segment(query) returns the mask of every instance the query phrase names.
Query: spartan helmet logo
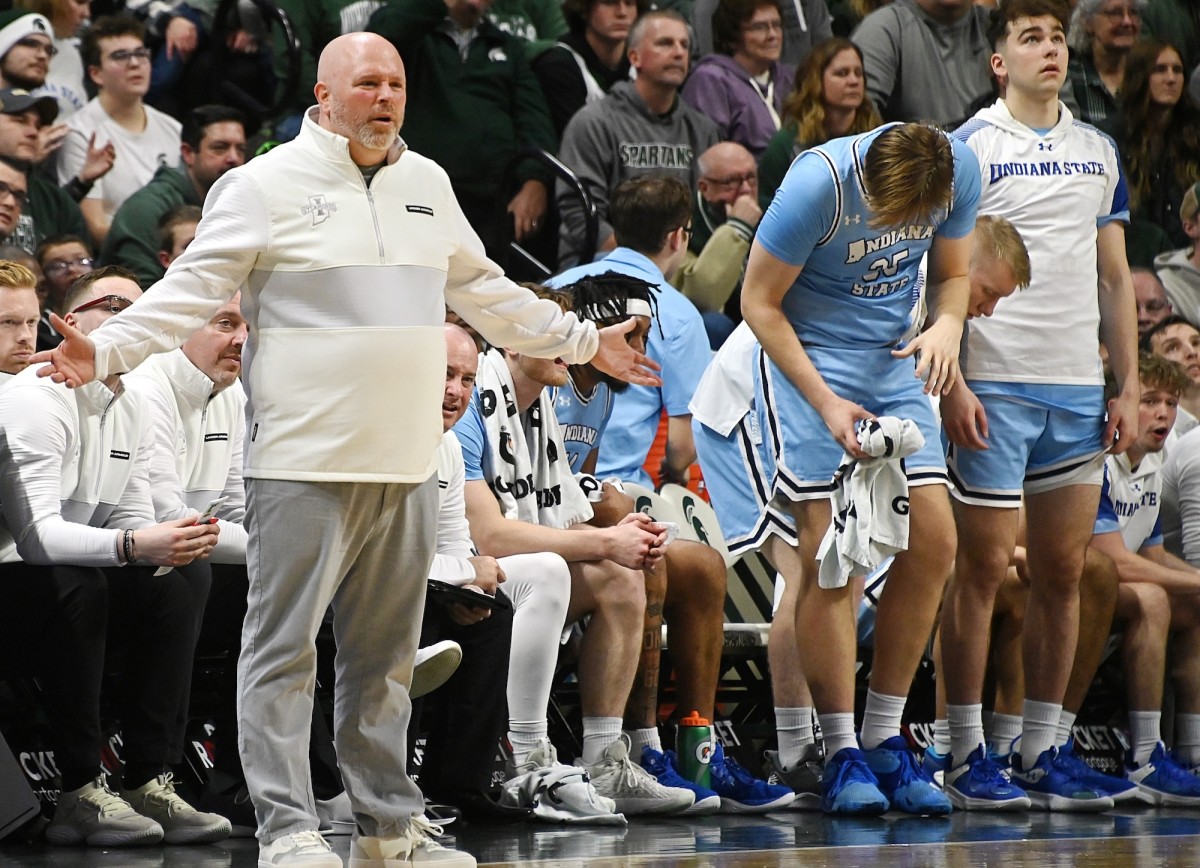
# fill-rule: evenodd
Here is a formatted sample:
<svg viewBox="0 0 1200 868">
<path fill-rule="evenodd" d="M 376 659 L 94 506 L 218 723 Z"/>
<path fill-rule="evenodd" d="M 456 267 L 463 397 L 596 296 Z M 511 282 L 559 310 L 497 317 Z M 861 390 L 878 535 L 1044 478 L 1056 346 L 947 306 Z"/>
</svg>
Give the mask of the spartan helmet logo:
<svg viewBox="0 0 1200 868">
<path fill-rule="evenodd" d="M 32 18 L 30 23 L 34 30 L 48 34 L 46 25 L 44 20 L 41 16 Z"/>
</svg>

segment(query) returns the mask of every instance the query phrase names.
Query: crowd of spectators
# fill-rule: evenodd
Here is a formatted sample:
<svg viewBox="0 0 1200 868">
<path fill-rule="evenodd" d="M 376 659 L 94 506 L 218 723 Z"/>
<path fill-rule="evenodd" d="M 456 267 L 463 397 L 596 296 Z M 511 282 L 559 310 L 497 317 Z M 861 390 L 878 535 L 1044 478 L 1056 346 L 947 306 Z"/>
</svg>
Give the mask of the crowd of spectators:
<svg viewBox="0 0 1200 868">
<path fill-rule="evenodd" d="M 391 42 L 405 62 L 403 142 L 444 169 L 465 218 L 493 261 L 522 272 L 533 261 L 542 296 L 602 326 L 639 318 L 630 339 L 661 367 L 661 386 L 624 386 L 590 366 L 535 359 L 448 326 L 438 554 L 431 580 L 475 589 L 502 602 L 482 608 L 430 598 L 422 639 L 462 645 L 462 672 L 435 705 L 426 775 L 433 816 L 616 823 L 638 813 L 757 811 L 822 804 L 813 701 L 798 671 L 795 631 L 772 631 L 776 719 L 779 742 L 761 779 L 716 748 L 710 788 L 682 779 L 658 729 L 692 710 L 715 717 L 726 568 L 712 548 L 681 540 L 664 551 L 663 528 L 636 511 L 619 482 L 652 488 L 700 481 L 691 405 L 707 369 L 746 364 L 755 341 L 741 314 L 747 254 L 800 153 L 889 123 L 922 123 L 969 138 L 972 119 L 1005 92 L 1008 73 L 991 40 L 995 0 L 701 0 L 653 4 L 635 0 L 275 0 L 235 3 L 222 21 L 212 0 L 20 0 L 0 20 L 0 569 L 14 596 L 0 648 L 7 661 L 33 645 L 59 649 L 32 662 L 44 687 L 63 795 L 47 834 L 54 844 L 204 843 L 253 826 L 232 734 L 217 739 L 223 778 L 190 805 L 176 793 L 169 766 L 179 762 L 193 652 L 214 642 L 209 623 L 217 586 L 245 587 L 246 544 L 241 469 L 245 421 L 240 355 L 251 334 L 236 298 L 180 349 L 72 394 L 27 370 L 32 353 L 59 345 L 51 313 L 88 332 L 150 292 L 195 237 L 210 190 L 254 155 L 295 137 L 307 118 L 322 51 L 338 35 L 367 30 Z M 1069 50 L 1061 107 L 1117 148 L 1128 215 L 1117 210 L 1136 303 L 1143 408 L 1134 451 L 1109 461 L 1093 547 L 1117 566 L 1111 573 L 1086 561 L 1084 592 L 1116 582 L 1105 616 L 1124 631 L 1131 680 L 1165 677 L 1135 649 L 1193 647 L 1199 617 L 1185 597 L 1200 588 L 1200 158 L 1200 11 L 1186 0 L 1078 0 L 1070 5 Z M 577 657 L 583 707 L 581 772 L 559 762 L 544 717 L 561 633 L 586 621 Z M 972 316 L 986 317 L 1028 278 L 1029 258 L 1014 231 L 981 222 L 971 260 Z M 121 710 L 128 755 L 112 789 L 98 771 L 100 693 L 111 626 L 145 653 L 122 654 L 126 679 L 156 685 L 153 698 L 128 690 Z M 1200 774 L 1200 688 L 1182 664 L 1170 668 L 1177 694 L 1176 764 Z M 1166 767 L 1158 726 L 1162 693 L 1130 693 L 1131 768 Z M 658 717 L 659 641 L 666 620 L 681 705 L 664 721 Z M 317 798 L 324 833 L 354 826 L 336 771 Z M 1169 791 L 1143 774 L 1129 786 L 1150 801 L 1200 806 L 1200 781 Z M 313 190 L 300 221 L 337 219 L 338 190 Z M 482 768 L 503 738 L 508 782 L 496 800 Z M 781 570 L 797 537 L 793 528 L 759 544 Z M 282 9 L 295 29 L 299 52 L 290 52 L 267 7 Z M 573 788 L 568 803 L 552 810 L 537 797 L 549 785 Z M 1023 537 L 1005 579 L 1025 580 Z M 766 434 L 744 429 L 747 462 Z M 216 63 L 245 85 L 232 99 Z M 217 641 L 236 657 L 237 634 L 226 627 Z M 1156 496 L 1127 505 L 1135 481 Z M 729 389 L 754 392 L 748 367 Z M 456 755 L 453 738 L 482 749 Z"/>
</svg>

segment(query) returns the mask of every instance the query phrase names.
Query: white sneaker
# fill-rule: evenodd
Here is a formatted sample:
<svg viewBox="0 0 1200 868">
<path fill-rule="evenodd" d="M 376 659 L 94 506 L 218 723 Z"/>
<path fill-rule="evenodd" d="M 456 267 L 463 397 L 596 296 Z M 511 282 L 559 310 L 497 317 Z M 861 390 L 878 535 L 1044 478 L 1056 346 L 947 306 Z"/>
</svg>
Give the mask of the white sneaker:
<svg viewBox="0 0 1200 868">
<path fill-rule="evenodd" d="M 422 817 L 412 817 L 405 833 L 397 837 L 388 838 L 359 836 L 352 839 L 349 864 L 350 868 L 401 868 L 408 865 L 435 865 L 439 868 L 476 868 L 478 862 L 470 854 L 445 847 L 435 841 L 434 837 L 442 834 L 441 827 L 430 823 Z"/>
<path fill-rule="evenodd" d="M 316 800 L 315 806 L 319 824 L 319 833 L 325 836 L 346 836 L 354 834 L 356 827 L 352 806 L 347 793 L 344 791 L 338 795 L 328 800 Z"/>
<path fill-rule="evenodd" d="M 258 868 L 319 868 L 343 868 L 343 863 L 340 857 L 334 853 L 323 837 L 317 831 L 303 831 L 284 836 L 266 845 L 260 844 Z"/>
<path fill-rule="evenodd" d="M 217 842 L 228 838 L 232 831 L 232 825 L 228 819 L 217 814 L 198 811 L 175 792 L 172 774 L 166 773 L 158 776 L 137 789 L 130 791 L 121 790 L 121 795 L 136 812 L 157 822 L 164 831 L 164 841 L 168 844 L 201 844 Z"/>
<path fill-rule="evenodd" d="M 503 786 L 500 802 L 505 805 L 533 810 L 536 818 L 549 822 L 607 825 L 626 825 L 624 814 L 617 813 L 614 801 L 599 794 L 590 781 L 585 768 L 559 764 L 555 748 L 548 738 L 543 738 L 524 763 L 517 765 L 510 760 L 506 766 L 508 779 Z"/>
<path fill-rule="evenodd" d="M 409 692 L 411 699 L 416 699 L 431 692 L 444 684 L 456 671 L 462 659 L 461 646 L 449 639 L 418 649 L 415 657 L 412 681 Z"/>
<path fill-rule="evenodd" d="M 136 812 L 131 805 L 108 787 L 102 774 L 87 785 L 75 790 L 61 792 L 54 815 L 46 831 L 47 842 L 60 845 L 86 845 L 108 847 L 157 844 L 163 840 L 164 830 L 157 822 Z"/>
<path fill-rule="evenodd" d="M 678 813 L 691 807 L 695 800 L 694 794 L 686 789 L 665 787 L 646 771 L 629 758 L 630 740 L 623 732 L 619 739 L 608 747 L 601 761 L 587 768 L 591 782 L 599 794 L 613 800 L 618 811 L 626 815 L 649 814 L 669 814 Z M 584 765 L 580 759 L 575 765 Z"/>
</svg>

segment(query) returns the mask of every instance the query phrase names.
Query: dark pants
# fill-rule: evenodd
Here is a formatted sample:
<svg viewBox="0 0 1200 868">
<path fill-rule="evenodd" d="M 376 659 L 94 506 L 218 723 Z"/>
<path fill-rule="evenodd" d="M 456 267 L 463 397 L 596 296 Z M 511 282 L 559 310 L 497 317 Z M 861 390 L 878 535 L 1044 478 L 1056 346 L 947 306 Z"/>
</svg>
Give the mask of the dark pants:
<svg viewBox="0 0 1200 868">
<path fill-rule="evenodd" d="M 459 668 L 446 684 L 429 696 L 423 719 L 424 728 L 427 733 L 425 753 L 420 772 L 420 786 L 428 797 L 453 803 L 455 791 L 485 792 L 491 788 L 490 774 L 499 741 L 508 726 L 506 692 L 513 619 L 511 608 L 493 610 L 491 616 L 474 625 L 464 626 L 453 622 L 442 605 L 427 599 L 421 637 L 421 647 L 443 640 L 452 640 L 462 646 L 463 656 Z"/>
<path fill-rule="evenodd" d="M 238 751 L 237 725 L 236 665 L 247 606 L 248 577 L 245 565 L 212 564 L 210 585 L 197 645 L 197 655 L 206 658 L 225 658 L 218 669 L 217 699 L 213 713 L 214 768 L 210 774 L 210 785 L 219 792 L 233 791 L 244 785 L 245 779 Z M 318 689 L 312 717 L 309 755 L 314 796 L 320 800 L 331 799 L 345 790 L 339 771 L 322 694 Z M 318 655 L 332 657 L 333 639 L 318 636 Z M 333 684 L 331 676 L 324 679 L 324 683 Z"/>
<path fill-rule="evenodd" d="M 176 742 L 181 710 L 186 704 L 196 624 L 187 580 L 176 571 L 156 577 L 154 567 L 93 568 L 16 563 L 0 565 L 0 585 L 4 588 L 6 605 L 0 619 L 0 655 L 8 665 L 25 665 L 39 678 L 57 763 L 68 783 L 97 773 L 101 757 L 100 698 L 105 667 L 120 659 L 121 687 L 116 705 L 124 740 L 123 759 L 128 763 L 167 765 Z"/>
</svg>

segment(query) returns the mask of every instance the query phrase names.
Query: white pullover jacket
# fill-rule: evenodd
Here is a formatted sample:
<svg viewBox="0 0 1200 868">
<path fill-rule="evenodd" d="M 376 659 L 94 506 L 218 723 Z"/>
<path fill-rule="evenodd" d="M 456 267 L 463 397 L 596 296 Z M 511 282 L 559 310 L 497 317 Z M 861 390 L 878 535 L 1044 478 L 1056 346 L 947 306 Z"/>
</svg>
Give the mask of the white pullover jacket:
<svg viewBox="0 0 1200 868">
<path fill-rule="evenodd" d="M 119 566 L 120 529 L 145 527 L 155 523 L 149 485 L 150 439 L 144 404 L 138 394 L 129 391 L 118 396 L 98 381 L 73 390 L 36 376 L 37 366 L 29 366 L 0 390 L 0 561 L 89 566 Z"/>
<path fill-rule="evenodd" d="M 272 479 L 405 483 L 422 482 L 433 473 L 442 432 L 441 405 L 445 374 L 444 305 L 458 312 L 494 345 L 577 364 L 590 360 L 599 345 L 596 329 L 509 281 L 485 255 L 483 246 L 461 212 L 444 170 L 398 142 L 369 185 L 349 155 L 347 139 L 318 126 L 314 106 L 298 138 L 224 175 L 210 190 L 195 240 L 161 280 L 129 309 L 94 332 L 97 377 L 130 370 L 149 355 L 177 347 L 239 289 L 250 332 L 243 354 L 243 380 L 248 397 L 245 476 Z"/>
<path fill-rule="evenodd" d="M 153 356 L 124 378 L 126 388 L 143 393 L 154 447 L 150 462 L 150 482 L 156 518 L 160 523 L 202 512 L 213 498 L 223 496 L 227 499 L 218 512 L 219 538 L 209 558 L 214 562 L 245 564 L 247 535 L 243 525 L 245 502 L 242 469 L 245 422 L 245 395 L 239 381 L 213 396 L 213 381 L 188 359 L 182 349 Z"/>
</svg>

